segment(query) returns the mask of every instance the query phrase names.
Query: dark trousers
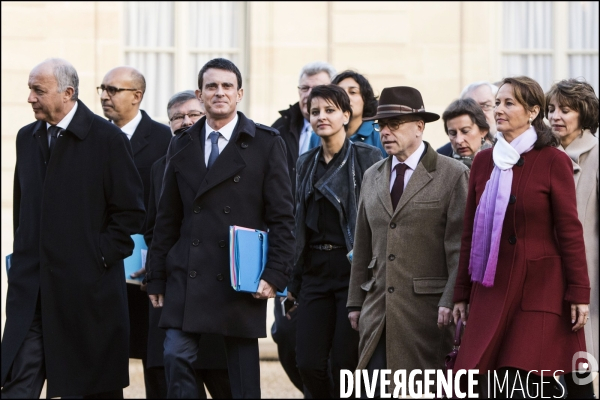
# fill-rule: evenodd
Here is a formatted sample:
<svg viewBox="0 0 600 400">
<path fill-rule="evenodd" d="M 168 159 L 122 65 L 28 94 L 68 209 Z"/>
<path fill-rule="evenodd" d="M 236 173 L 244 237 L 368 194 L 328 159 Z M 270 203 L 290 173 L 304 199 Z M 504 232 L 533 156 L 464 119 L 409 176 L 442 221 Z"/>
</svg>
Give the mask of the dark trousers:
<svg viewBox="0 0 600 400">
<path fill-rule="evenodd" d="M 41 309 L 41 305 L 39 297 L 31 326 L 16 356 L 4 386 L 1 391 L 1 397 L 9 399 L 20 398 L 39 398 L 46 378 L 45 361 L 42 326 Z M 77 396 L 64 396 L 61 398 L 123 398 L 123 390 L 121 389 L 107 392 Z"/>
<path fill-rule="evenodd" d="M 291 319 L 289 320 L 282 313 L 283 308 L 281 304 L 280 298 L 275 298 L 274 307 L 275 320 L 271 329 L 272 338 L 277 345 L 278 357 L 281 364 L 288 377 L 297 389 L 304 393 L 304 398 L 311 398 L 309 391 L 304 385 L 296 362 L 296 329 L 297 311 L 290 314 Z"/>
<path fill-rule="evenodd" d="M 303 277 L 298 307 L 296 349 L 297 364 L 304 383 L 314 398 L 325 398 L 340 397 L 340 370 L 345 369 L 354 371 L 358 363 L 358 351 L 359 333 L 351 328 L 346 307 L 348 292 L 349 272 L 350 268 L 345 249 L 329 251 L 312 251 L 306 259 L 310 265 Z M 331 370 L 331 377 L 328 370 L 328 362 Z"/>
<path fill-rule="evenodd" d="M 196 385 L 198 389 L 198 399 L 204 399 L 208 398 L 206 392 L 205 385 L 212 399 L 223 399 L 232 397 L 228 373 L 227 369 L 195 369 Z M 146 394 L 146 399 L 162 399 L 167 397 L 167 388 L 165 370 L 163 367 L 151 367 L 146 370 L 145 378 Z"/>
<path fill-rule="evenodd" d="M 31 326 L 21 346 L 16 355 L 12 366 L 4 386 L 1 391 L 1 397 L 9 399 L 16 398 L 39 398 L 46 378 L 41 313 L 40 300 L 38 296 L 38 301 Z"/>
<path fill-rule="evenodd" d="M 386 343 L 386 335 L 385 326 L 384 326 L 382 334 L 374 352 L 371 357 L 371 358 L 367 364 L 366 368 L 368 372 L 368 376 L 371 377 L 374 375 L 374 371 L 376 370 L 380 371 L 387 368 Z M 381 398 L 380 385 L 380 379 L 377 379 L 372 397 L 367 396 L 366 389 L 365 391 L 364 381 L 361 387 L 361 399 L 374 398 Z"/>
<path fill-rule="evenodd" d="M 564 374 L 565 384 L 566 382 L 567 398 L 570 399 L 591 399 L 595 398 L 593 386 L 593 381 L 588 383 L 584 385 L 580 385 L 575 382 L 572 373 Z M 576 374 L 580 378 L 585 378 L 589 377 L 590 373 L 589 372 L 581 374 Z"/>
<path fill-rule="evenodd" d="M 193 364 L 198 355 L 200 334 L 187 333 L 177 329 L 167 329 L 164 348 L 164 359 L 168 398 L 198 398 L 198 389 Z M 253 338 L 241 338 L 224 336 L 231 389 L 231 397 L 236 398 L 260 398 L 260 370 L 258 340 Z"/>
</svg>

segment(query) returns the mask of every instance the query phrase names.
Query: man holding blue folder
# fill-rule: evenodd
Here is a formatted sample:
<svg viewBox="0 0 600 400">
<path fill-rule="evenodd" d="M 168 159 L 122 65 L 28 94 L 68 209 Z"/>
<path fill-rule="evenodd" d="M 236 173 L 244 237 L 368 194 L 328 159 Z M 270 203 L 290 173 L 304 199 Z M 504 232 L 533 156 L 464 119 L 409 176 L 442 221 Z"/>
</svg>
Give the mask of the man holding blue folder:
<svg viewBox="0 0 600 400">
<path fill-rule="evenodd" d="M 224 335 L 233 398 L 260 398 L 260 385 L 258 337 L 266 337 L 266 310 L 267 300 L 286 287 L 294 246 L 294 223 L 291 184 L 287 168 L 285 144 L 276 130 L 250 120 L 236 108 L 243 96 L 241 73 L 231 61 L 219 58 L 210 61 L 199 71 L 197 97 L 205 105 L 206 116 L 181 135 L 173 138 L 170 146 L 147 269 L 148 292 L 154 307 L 163 307 L 159 326 L 166 329 L 164 360 L 169 398 L 196 398 L 197 391 L 192 364 L 197 357 L 198 341 L 202 334 L 215 333 Z M 266 263 L 256 293 L 237 292 L 232 288 L 230 279 L 229 228 L 234 225 L 268 232 L 269 244 Z"/>
</svg>

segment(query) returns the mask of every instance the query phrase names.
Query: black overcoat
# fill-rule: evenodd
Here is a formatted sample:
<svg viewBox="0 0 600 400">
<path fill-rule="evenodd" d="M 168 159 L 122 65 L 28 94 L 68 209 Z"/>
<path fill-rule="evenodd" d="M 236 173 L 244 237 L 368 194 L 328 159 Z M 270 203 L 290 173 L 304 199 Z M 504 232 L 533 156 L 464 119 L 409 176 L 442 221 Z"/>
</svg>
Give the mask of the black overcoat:
<svg viewBox="0 0 600 400">
<path fill-rule="evenodd" d="M 39 292 L 41 305 L 48 397 L 90 394 L 120 389 L 129 385 L 128 356 L 129 327 L 123 259 L 131 254 L 134 244 L 129 235 L 140 231 L 144 220 L 143 192 L 142 183 L 134 164 L 129 140 L 118 128 L 90 111 L 82 102 L 78 100 L 78 108 L 70 124 L 58 139 L 50 158 L 48 158 L 46 122 L 39 121 L 26 126 L 18 132 L 16 147 L 17 153 L 14 186 L 14 237 L 12 266 L 9 272 L 6 311 L 7 318 L 2 343 L 2 383 L 6 381 L 7 374 L 31 324 Z"/>
<path fill-rule="evenodd" d="M 147 211 L 150 194 L 151 178 L 151 167 L 160 158 L 165 156 L 172 136 L 170 128 L 166 125 L 152 120 L 145 111 L 140 110 L 142 118 L 130 140 L 135 164 L 144 186 L 144 204 Z M 148 340 L 148 332 L 149 320 L 148 309 L 151 305 L 145 292 L 141 291 L 139 285 L 133 284 L 127 284 L 127 292 L 130 321 L 130 358 L 136 358 L 145 359 Z"/>
<path fill-rule="evenodd" d="M 266 300 L 256 300 L 251 294 L 235 292 L 231 286 L 229 267 L 229 226 L 234 225 L 269 231 L 269 245 L 268 258 L 262 278 L 282 290 L 286 285 L 294 249 L 294 224 L 292 196 L 284 143 L 276 130 L 253 122 L 238 111 L 239 119 L 230 140 L 208 173 L 204 162 L 205 117 L 181 135 L 173 138 L 167 156 L 167 163 L 149 258 L 147 277 L 149 294 L 166 294 L 160 324 L 164 328 L 175 328 L 197 333 L 217 333 L 229 336 L 256 338 L 266 336 Z"/>
</svg>

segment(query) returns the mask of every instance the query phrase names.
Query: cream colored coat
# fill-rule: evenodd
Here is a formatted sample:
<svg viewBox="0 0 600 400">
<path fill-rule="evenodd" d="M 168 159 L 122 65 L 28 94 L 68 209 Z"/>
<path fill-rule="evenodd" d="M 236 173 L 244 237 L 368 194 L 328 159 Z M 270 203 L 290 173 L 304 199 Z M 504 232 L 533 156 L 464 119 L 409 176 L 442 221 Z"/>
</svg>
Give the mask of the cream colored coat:
<svg viewBox="0 0 600 400">
<path fill-rule="evenodd" d="M 468 186 L 469 170 L 464 164 L 448 157 L 438 155 L 429 145 L 427 151 L 412 175 L 395 210 L 392 207 L 390 193 L 391 156 L 375 164 L 365 172 L 360 196 L 347 307 L 362 307 L 359 323 L 360 340 L 358 369 L 364 369 L 371 357 L 385 327 L 386 337 L 387 368 L 392 370 L 442 368 L 445 355 L 452 350 L 453 326 L 441 330 L 437 328 L 438 307 L 442 306 L 453 309 L 452 299 L 457 269 Z"/>
<path fill-rule="evenodd" d="M 589 130 L 585 130 L 583 134 L 577 138 L 565 149 L 561 145 L 559 148 L 567 153 L 573 162 L 574 174 L 576 189 L 578 216 L 583 226 L 588 270 L 591 288 L 590 301 L 590 319 L 585 326 L 586 346 L 587 350 L 600 362 L 599 351 L 599 343 L 600 339 L 599 328 L 599 285 L 599 215 L 598 211 L 599 197 L 599 150 L 598 137 L 591 134 Z"/>
</svg>

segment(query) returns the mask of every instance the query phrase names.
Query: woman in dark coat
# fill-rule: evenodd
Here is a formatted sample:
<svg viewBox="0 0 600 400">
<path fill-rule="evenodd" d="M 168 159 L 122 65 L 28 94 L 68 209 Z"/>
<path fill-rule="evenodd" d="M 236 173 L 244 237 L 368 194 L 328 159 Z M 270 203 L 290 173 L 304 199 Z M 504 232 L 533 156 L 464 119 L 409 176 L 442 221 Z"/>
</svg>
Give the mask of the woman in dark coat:
<svg viewBox="0 0 600 400">
<path fill-rule="evenodd" d="M 289 300 L 299 299 L 297 322 L 297 364 L 304 383 L 314 398 L 338 397 L 339 392 L 339 377 L 341 369 L 355 370 L 358 362 L 358 332 L 353 330 L 348 319 L 346 306 L 350 273 L 350 264 L 346 255 L 353 247 L 354 232 L 359 195 L 363 174 L 372 165 L 381 159 L 381 151 L 375 147 L 361 143 L 353 143 L 346 137 L 346 127 L 352 115 L 349 97 L 341 87 L 334 85 L 321 85 L 312 89 L 308 102 L 311 125 L 315 133 L 321 137 L 321 145 L 303 154 L 297 162 L 296 219 L 296 238 L 295 265 L 292 279 L 288 287 Z M 331 371 L 335 383 L 332 389 L 327 369 L 331 353 Z"/>
<path fill-rule="evenodd" d="M 544 94 L 538 83 L 527 77 L 505 78 L 496 98 L 497 141 L 492 149 L 482 150 L 472 163 L 459 266 L 454 295 L 454 318 L 467 322 L 455 369 L 478 369 L 482 375 L 493 370 L 502 383 L 506 373 L 509 383 L 501 395 L 514 397 L 513 386 L 524 389 L 516 395 L 534 396 L 539 387 L 542 372 L 546 378 L 571 372 L 574 353 L 586 350 L 583 326 L 587 321 L 590 287 L 587 271 L 582 227 L 578 218 L 572 165 L 568 156 L 556 148 L 558 141 L 543 122 Z M 500 391 L 492 376 L 491 387 L 485 388 L 486 379 L 481 379 L 483 397 L 497 397 Z M 550 395 L 550 388 L 544 388 L 546 395 Z"/>
</svg>

